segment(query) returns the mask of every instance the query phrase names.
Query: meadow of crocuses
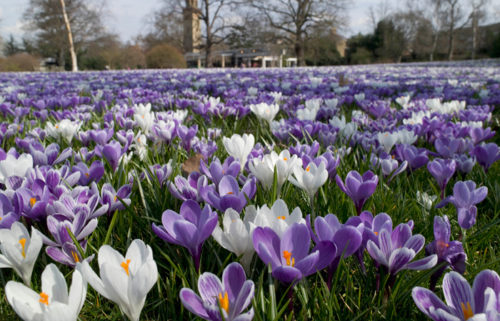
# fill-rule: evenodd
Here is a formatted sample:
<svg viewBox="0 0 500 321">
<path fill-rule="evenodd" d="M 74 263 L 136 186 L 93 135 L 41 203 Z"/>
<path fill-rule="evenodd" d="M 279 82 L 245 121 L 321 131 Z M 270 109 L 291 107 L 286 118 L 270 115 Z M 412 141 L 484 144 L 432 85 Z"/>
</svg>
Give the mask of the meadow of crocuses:
<svg viewBox="0 0 500 321">
<path fill-rule="evenodd" d="M 0 320 L 49 320 L 299 320 L 500 320 L 499 234 L 500 229 L 500 152 L 499 147 L 500 61 L 318 68 L 167 70 L 61 73 L 0 73 Z"/>
</svg>

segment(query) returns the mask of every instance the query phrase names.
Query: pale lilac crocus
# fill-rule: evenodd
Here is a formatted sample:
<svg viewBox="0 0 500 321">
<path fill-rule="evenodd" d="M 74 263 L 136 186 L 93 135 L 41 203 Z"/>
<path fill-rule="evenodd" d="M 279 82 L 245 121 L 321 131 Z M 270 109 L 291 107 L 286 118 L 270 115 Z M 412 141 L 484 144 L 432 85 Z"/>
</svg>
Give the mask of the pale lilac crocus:
<svg viewBox="0 0 500 321">
<path fill-rule="evenodd" d="M 485 186 L 476 189 L 476 183 L 470 180 L 468 181 L 458 181 L 454 186 L 453 191 L 453 195 L 446 198 L 435 207 L 440 208 L 451 202 L 457 208 L 458 220 L 460 226 L 465 229 L 469 229 L 475 224 L 477 213 L 477 208 L 475 204 L 479 203 L 485 199 L 489 189 Z"/>
<path fill-rule="evenodd" d="M 229 321 L 251 321 L 254 315 L 252 306 L 247 312 L 243 311 L 250 305 L 254 295 L 254 281 L 246 279 L 245 271 L 239 263 L 233 262 L 224 269 L 222 277 L 222 281 L 215 275 L 209 272 L 202 273 L 198 280 L 198 295 L 192 290 L 188 288 L 181 289 L 180 294 L 181 301 L 185 308 L 197 316 L 206 320 L 216 321 L 220 321 L 224 320 Z"/>
<path fill-rule="evenodd" d="M 265 227 L 258 227 L 254 230 L 253 237 L 253 241 L 254 247 L 258 255 L 267 266 L 270 263 L 273 277 L 285 283 L 296 283 L 305 277 L 323 269 L 331 263 L 335 256 L 336 252 L 335 245 L 331 242 L 323 241 L 318 243 L 311 253 L 309 250 L 311 238 L 309 231 L 305 224 L 293 223 L 285 232 L 281 238 L 271 228 Z"/>
<path fill-rule="evenodd" d="M 378 176 L 370 171 L 365 172 L 362 177 L 357 171 L 353 170 L 348 173 L 346 177 L 345 185 L 340 176 L 336 175 L 336 182 L 339 187 L 345 194 L 351 198 L 354 203 L 358 215 L 360 214 L 363 206 L 366 201 L 374 192 L 377 186 L 378 182 Z"/>
<path fill-rule="evenodd" d="M 179 214 L 171 210 L 166 210 L 162 215 L 162 225 L 158 226 L 153 223 L 152 226 L 153 232 L 166 242 L 182 246 L 188 249 L 193 258 L 196 270 L 199 270 L 202 246 L 205 241 L 212 233 L 218 222 L 218 216 L 216 212 L 212 211 L 208 203 L 202 210 L 198 203 L 192 200 L 186 200 L 181 206 Z"/>
<path fill-rule="evenodd" d="M 475 320 L 496 321 L 500 320 L 500 278 L 497 272 L 490 270 L 483 270 L 475 277 L 472 288 L 465 278 L 457 272 L 451 271 L 444 276 L 442 286 L 446 304 L 431 291 L 425 288 L 419 287 L 413 288 L 412 293 L 413 300 L 419 309 L 428 317 L 436 321 L 456 321 Z"/>
<path fill-rule="evenodd" d="M 427 164 L 427 169 L 436 180 L 441 191 L 440 195 L 442 200 L 444 198 L 446 186 L 448 182 L 455 172 L 456 168 L 456 161 L 452 159 L 446 159 L 448 160 L 437 158 Z"/>
</svg>

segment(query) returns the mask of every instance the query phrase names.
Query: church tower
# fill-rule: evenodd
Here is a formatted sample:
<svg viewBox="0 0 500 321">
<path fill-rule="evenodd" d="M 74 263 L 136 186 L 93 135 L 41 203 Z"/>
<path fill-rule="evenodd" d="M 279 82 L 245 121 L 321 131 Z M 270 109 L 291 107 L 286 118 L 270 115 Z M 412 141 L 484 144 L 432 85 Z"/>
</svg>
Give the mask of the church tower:
<svg viewBox="0 0 500 321">
<path fill-rule="evenodd" d="M 183 25 L 184 33 L 184 49 L 186 53 L 198 53 L 201 43 L 201 34 L 199 16 L 198 0 L 185 0 L 187 6 L 183 9 L 184 27 Z"/>
</svg>

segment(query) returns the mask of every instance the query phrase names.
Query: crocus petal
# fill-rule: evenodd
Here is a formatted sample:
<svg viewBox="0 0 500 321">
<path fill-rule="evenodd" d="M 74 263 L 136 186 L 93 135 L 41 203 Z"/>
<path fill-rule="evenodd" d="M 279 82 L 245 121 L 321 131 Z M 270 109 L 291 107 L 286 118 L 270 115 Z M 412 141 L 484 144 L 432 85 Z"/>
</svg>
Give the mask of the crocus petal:
<svg viewBox="0 0 500 321">
<path fill-rule="evenodd" d="M 483 270 L 475 277 L 473 285 L 473 289 L 475 305 L 476 311 L 480 312 L 484 311 L 485 297 L 484 299 L 485 290 L 488 288 L 492 288 L 495 293 L 500 293 L 500 278 L 497 272 L 490 270 Z"/>
<path fill-rule="evenodd" d="M 415 303 L 418 308 L 425 314 L 432 319 L 434 315 L 430 313 L 430 309 L 435 310 L 440 309 L 445 311 L 450 312 L 448 307 L 431 291 L 425 288 L 419 287 L 415 287 L 412 291 L 412 296 Z"/>
<path fill-rule="evenodd" d="M 451 271 L 444 276 L 443 281 L 443 291 L 446 302 L 450 307 L 454 308 L 457 312 L 461 311 L 461 305 L 464 304 L 470 303 L 473 311 L 475 311 L 474 299 L 471 287 L 464 277 L 457 272 Z M 458 313 L 455 315 L 459 315 Z"/>
<path fill-rule="evenodd" d="M 195 292 L 187 288 L 183 288 L 180 292 L 180 297 L 181 301 L 186 309 L 192 313 L 204 319 L 208 320 L 209 318 L 205 308 L 201 299 Z"/>
</svg>

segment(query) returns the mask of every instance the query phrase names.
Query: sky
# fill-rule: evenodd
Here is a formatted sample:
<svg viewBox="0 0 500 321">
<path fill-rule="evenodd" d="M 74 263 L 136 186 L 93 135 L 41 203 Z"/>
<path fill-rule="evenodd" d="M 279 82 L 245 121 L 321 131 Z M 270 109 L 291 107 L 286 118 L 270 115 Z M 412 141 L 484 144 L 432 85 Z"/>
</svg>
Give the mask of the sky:
<svg viewBox="0 0 500 321">
<path fill-rule="evenodd" d="M 89 0 L 96 4 L 101 3 L 105 1 L 106 5 L 103 13 L 105 27 L 119 35 L 122 41 L 132 41 L 136 35 L 147 33 L 148 28 L 147 22 L 152 13 L 161 6 L 161 1 L 157 0 Z M 339 32 L 347 37 L 359 32 L 364 33 L 368 33 L 374 29 L 368 14 L 370 7 L 378 8 L 384 3 L 392 8 L 396 8 L 405 1 L 398 0 L 353 0 L 349 6 L 348 11 L 349 17 L 348 21 L 349 25 Z M 29 4 L 29 0 L 0 0 L 0 35 L 5 41 L 11 34 L 19 41 L 24 33 L 22 16 L 24 12 Z M 500 21 L 500 0 L 490 0 L 491 11 L 490 18 L 491 21 Z"/>
</svg>

